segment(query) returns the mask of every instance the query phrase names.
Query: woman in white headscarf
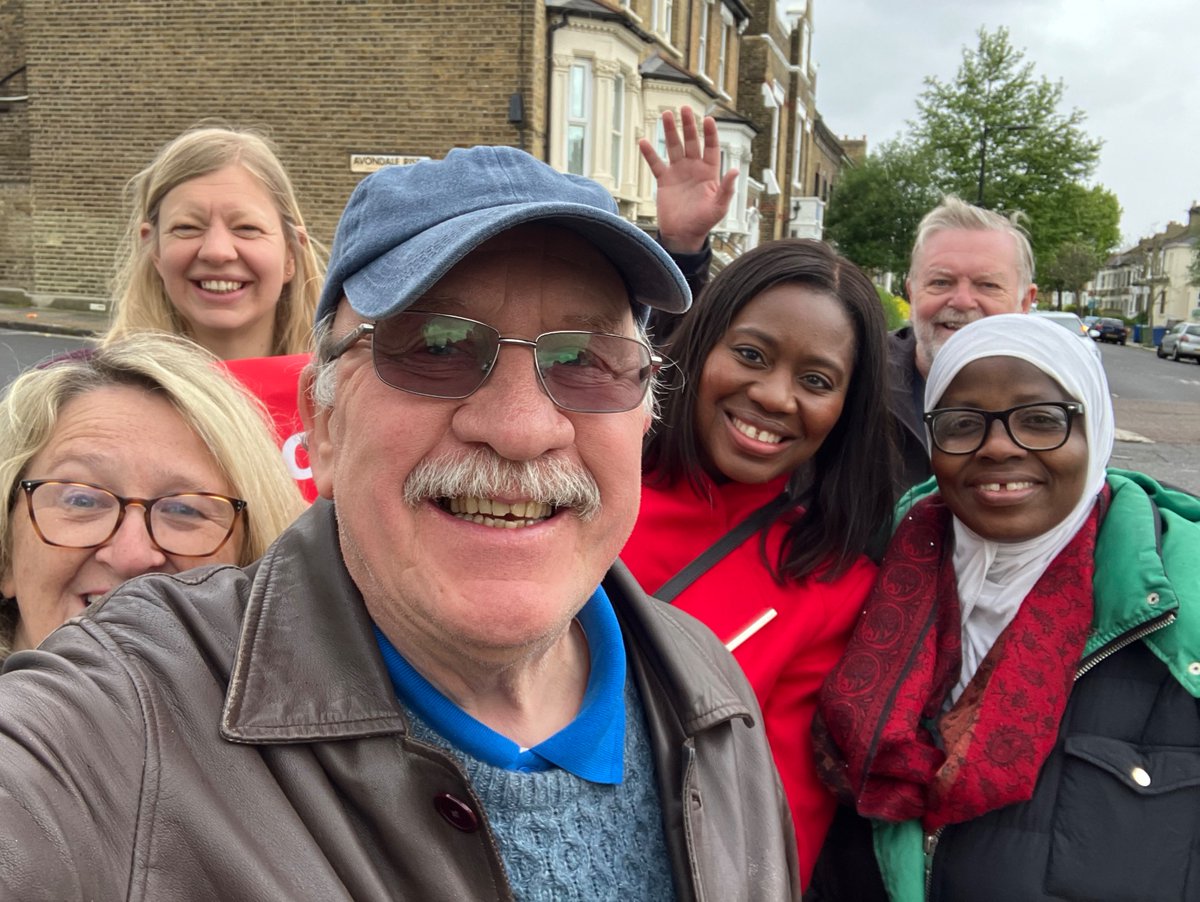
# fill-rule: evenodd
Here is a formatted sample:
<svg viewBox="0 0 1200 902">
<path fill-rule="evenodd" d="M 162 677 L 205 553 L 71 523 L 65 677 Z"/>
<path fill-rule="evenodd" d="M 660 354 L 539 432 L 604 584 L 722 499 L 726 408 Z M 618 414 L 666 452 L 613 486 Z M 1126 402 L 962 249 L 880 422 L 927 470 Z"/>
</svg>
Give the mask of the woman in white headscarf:
<svg viewBox="0 0 1200 902">
<path fill-rule="evenodd" d="M 1024 314 L 985 317 L 961 330 L 942 348 L 929 374 L 925 404 L 937 491 L 922 498 L 920 487 L 901 503 L 901 515 L 874 591 L 845 656 L 824 686 L 815 736 L 825 779 L 841 797 L 874 823 L 873 852 L 882 877 L 878 898 L 897 900 L 1182 900 L 1200 898 L 1200 500 L 1135 473 L 1105 469 L 1115 432 L 1105 373 L 1095 349 L 1054 324 Z M 848 898 L 828 889 L 819 898 Z M 859 880 L 853 898 L 867 898 Z"/>
</svg>

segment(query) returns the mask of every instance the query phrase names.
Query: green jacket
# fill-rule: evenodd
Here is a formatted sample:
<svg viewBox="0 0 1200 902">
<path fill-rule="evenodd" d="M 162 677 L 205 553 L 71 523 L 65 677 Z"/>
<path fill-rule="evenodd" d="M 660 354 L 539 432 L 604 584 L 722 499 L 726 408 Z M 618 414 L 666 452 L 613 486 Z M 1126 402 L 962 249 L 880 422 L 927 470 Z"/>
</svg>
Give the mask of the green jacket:
<svg viewBox="0 0 1200 902">
<path fill-rule="evenodd" d="M 1128 641 L 1143 641 L 1193 697 L 1200 698 L 1200 498 L 1163 486 L 1144 474 L 1109 468 L 1107 481 L 1113 495 L 1096 540 L 1093 627 L 1080 664 L 1080 672 Z M 918 820 L 900 823 L 874 822 L 875 853 L 892 902 L 922 902 L 925 898 L 925 835 Z M 911 489 L 897 504 L 896 523 L 920 499 L 936 491 L 936 482 L 931 479 Z M 1137 632 L 1173 614 L 1174 618 L 1168 625 L 1140 637 Z"/>
</svg>

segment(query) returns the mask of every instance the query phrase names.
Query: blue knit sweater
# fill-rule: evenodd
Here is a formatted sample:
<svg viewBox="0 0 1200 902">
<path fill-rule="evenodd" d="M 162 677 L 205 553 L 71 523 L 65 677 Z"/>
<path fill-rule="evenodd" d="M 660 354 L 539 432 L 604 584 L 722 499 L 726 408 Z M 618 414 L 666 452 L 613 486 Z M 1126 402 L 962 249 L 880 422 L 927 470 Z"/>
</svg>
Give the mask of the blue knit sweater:
<svg viewBox="0 0 1200 902">
<path fill-rule="evenodd" d="M 655 771 L 642 704 L 633 679 L 625 687 L 626 720 L 623 782 L 615 785 L 592 783 L 559 768 L 528 774 L 492 766 L 457 749 L 405 706 L 415 738 L 446 749 L 458 758 L 483 804 L 489 825 L 496 838 L 515 896 L 523 902 L 596 902 L 603 899 L 630 902 L 670 902 L 675 896 L 663 827 Z"/>
</svg>

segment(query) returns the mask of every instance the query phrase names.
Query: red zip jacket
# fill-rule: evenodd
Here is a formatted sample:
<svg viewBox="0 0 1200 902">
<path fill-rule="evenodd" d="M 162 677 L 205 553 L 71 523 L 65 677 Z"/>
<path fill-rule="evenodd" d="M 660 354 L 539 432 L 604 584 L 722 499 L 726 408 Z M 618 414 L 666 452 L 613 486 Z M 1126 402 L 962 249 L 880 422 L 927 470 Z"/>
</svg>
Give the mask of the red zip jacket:
<svg viewBox="0 0 1200 902">
<path fill-rule="evenodd" d="M 726 645 L 742 636 L 733 653 L 747 675 L 762 708 L 767 734 L 795 822 L 802 883 L 806 885 L 835 809 L 835 800 L 816 776 L 810 730 L 819 690 L 825 677 L 841 657 L 878 568 L 863 556 L 833 583 L 813 579 L 779 585 L 763 563 L 760 532 L 727 555 L 676 598 L 674 605 L 703 621 Z M 696 495 L 684 479 L 671 488 L 643 486 L 640 516 L 621 557 L 645 591 L 652 594 L 676 573 L 757 508 L 779 495 L 786 484 L 786 476 L 766 484 L 708 483 L 713 502 Z M 769 529 L 766 548 L 768 560 L 775 561 L 786 526 L 778 522 Z"/>
</svg>

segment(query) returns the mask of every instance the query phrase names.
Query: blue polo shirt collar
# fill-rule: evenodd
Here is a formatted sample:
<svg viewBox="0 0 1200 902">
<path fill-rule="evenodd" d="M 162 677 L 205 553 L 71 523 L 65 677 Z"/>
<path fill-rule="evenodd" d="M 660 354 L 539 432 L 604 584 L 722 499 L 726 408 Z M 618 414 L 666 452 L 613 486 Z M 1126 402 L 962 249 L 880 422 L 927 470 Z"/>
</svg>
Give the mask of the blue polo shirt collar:
<svg viewBox="0 0 1200 902">
<path fill-rule="evenodd" d="M 622 636 L 612 606 L 602 587 L 598 587 L 576 618 L 584 632 L 590 653 L 590 672 L 581 709 L 574 720 L 557 733 L 528 750 L 467 714 L 415 670 L 377 627 L 373 626 L 375 635 L 398 698 L 455 747 L 490 765 L 516 771 L 544 771 L 556 766 L 590 782 L 612 784 L 622 783 L 625 724 L 624 690 L 626 674 L 626 660 Z"/>
</svg>

